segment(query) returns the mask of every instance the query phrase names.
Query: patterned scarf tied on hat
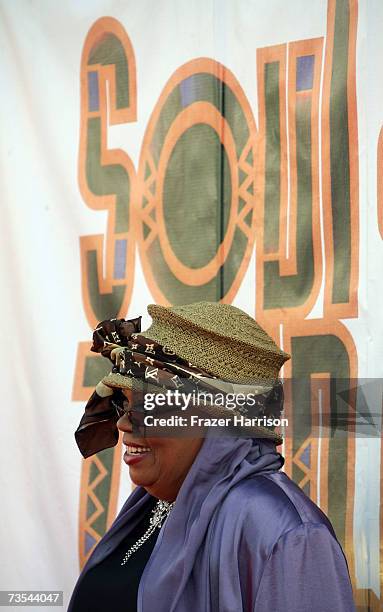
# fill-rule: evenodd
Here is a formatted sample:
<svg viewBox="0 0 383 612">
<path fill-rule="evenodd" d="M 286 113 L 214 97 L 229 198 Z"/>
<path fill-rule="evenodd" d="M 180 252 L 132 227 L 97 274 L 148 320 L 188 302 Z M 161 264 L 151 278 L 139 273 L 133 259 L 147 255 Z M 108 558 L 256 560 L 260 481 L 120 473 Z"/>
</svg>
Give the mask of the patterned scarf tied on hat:
<svg viewBox="0 0 383 612">
<path fill-rule="evenodd" d="M 103 320 L 94 330 L 91 351 L 99 353 L 113 363 L 112 373 L 130 377 L 142 383 L 141 388 L 145 390 L 145 385 L 153 385 L 165 389 L 176 390 L 182 388 L 182 392 L 189 393 L 193 391 L 231 393 L 256 392 L 256 403 L 254 407 L 257 416 L 269 416 L 278 417 L 283 409 L 283 387 L 281 382 L 256 385 L 242 385 L 220 379 L 180 357 L 170 348 L 140 334 L 141 330 L 141 316 L 130 320 L 118 319 Z M 75 433 L 76 442 L 84 459 L 102 450 L 115 446 L 118 441 L 119 434 L 116 424 L 124 410 L 126 398 L 120 389 L 109 387 L 100 381 L 86 405 L 84 414 Z M 248 408 L 237 406 L 236 411 L 244 414 L 248 413 Z"/>
</svg>

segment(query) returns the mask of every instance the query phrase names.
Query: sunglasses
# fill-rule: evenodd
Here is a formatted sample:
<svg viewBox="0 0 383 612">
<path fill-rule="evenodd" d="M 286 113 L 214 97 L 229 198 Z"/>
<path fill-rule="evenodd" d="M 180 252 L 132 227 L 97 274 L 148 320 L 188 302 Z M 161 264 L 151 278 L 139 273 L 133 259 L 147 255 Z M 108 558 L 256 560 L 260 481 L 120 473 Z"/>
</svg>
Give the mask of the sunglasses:
<svg viewBox="0 0 383 612">
<path fill-rule="evenodd" d="M 123 400 L 122 405 L 114 401 L 112 402 L 116 411 L 118 418 L 120 418 L 126 415 L 130 424 L 131 424 L 133 428 L 133 432 L 139 431 L 141 434 L 143 429 L 145 432 L 145 413 L 142 411 L 133 410 L 129 408 L 129 403 L 127 400 Z"/>
</svg>

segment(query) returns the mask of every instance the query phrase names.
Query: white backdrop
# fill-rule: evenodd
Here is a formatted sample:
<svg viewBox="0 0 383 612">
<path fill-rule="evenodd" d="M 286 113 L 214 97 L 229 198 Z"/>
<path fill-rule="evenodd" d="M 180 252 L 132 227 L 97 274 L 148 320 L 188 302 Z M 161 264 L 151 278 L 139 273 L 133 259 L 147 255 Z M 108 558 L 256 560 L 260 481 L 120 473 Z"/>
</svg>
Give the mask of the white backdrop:
<svg viewBox="0 0 383 612">
<path fill-rule="evenodd" d="M 93 23 L 102 16 L 112 16 L 123 25 L 132 43 L 137 63 L 137 121 L 108 128 L 108 147 L 125 149 L 137 169 L 143 136 L 152 111 L 167 80 L 181 64 L 198 57 L 211 57 L 227 66 L 240 82 L 257 121 L 256 50 L 263 47 L 326 35 L 327 0 L 209 0 L 142 0 L 138 3 L 133 0 L 0 0 L 1 114 L 0 166 L 1 204 L 0 238 L 2 243 L 0 316 L 2 332 L 2 401 L 0 437 L 1 468 L 0 589 L 64 589 L 66 603 L 79 571 L 78 544 L 79 493 L 82 461 L 73 437 L 85 404 L 71 400 L 78 342 L 92 337 L 82 303 L 79 236 L 106 233 L 106 212 L 89 209 L 81 197 L 77 179 L 80 117 L 80 61 L 85 38 Z M 383 346 L 383 292 L 381 285 L 383 246 L 377 222 L 377 141 L 383 122 L 383 4 L 377 0 L 359 1 L 357 33 L 357 95 L 358 107 L 360 240 L 359 316 L 342 321 L 351 333 L 358 350 L 359 377 L 381 377 Z M 355 467 L 354 531 L 356 587 L 371 590 L 380 598 L 380 468 L 380 439 L 356 440 Z M 136 253 L 134 289 L 127 316 L 144 315 L 143 330 L 149 323 L 145 305 L 154 301 Z M 255 315 L 255 253 L 232 303 Z M 128 475 L 122 467 L 119 508 L 130 489 Z M 321 318 L 323 309 L 322 291 L 308 318 Z"/>
</svg>

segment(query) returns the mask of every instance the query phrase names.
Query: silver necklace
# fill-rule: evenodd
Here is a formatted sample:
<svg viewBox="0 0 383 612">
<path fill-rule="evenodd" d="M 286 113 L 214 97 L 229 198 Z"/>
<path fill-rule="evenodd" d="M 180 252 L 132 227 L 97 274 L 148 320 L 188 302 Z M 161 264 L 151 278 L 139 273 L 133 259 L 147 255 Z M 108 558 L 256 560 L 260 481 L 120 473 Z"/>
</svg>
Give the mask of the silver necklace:
<svg viewBox="0 0 383 612">
<path fill-rule="evenodd" d="M 133 553 L 137 551 L 149 538 L 154 532 L 156 528 L 160 529 L 165 519 L 166 519 L 174 505 L 174 501 L 173 503 L 166 502 L 168 501 L 159 500 L 156 505 L 152 511 L 153 516 L 150 519 L 150 523 L 149 527 L 143 535 L 138 539 L 136 543 L 131 546 L 125 554 L 121 563 L 121 566 L 125 565 L 126 563 Z"/>
</svg>

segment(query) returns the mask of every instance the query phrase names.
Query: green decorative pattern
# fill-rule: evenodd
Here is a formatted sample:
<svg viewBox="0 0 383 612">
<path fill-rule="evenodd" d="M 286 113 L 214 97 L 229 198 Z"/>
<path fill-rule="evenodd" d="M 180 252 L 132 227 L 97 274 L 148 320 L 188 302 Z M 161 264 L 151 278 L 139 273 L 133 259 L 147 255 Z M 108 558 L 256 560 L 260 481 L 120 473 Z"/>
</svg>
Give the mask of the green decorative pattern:
<svg viewBox="0 0 383 612">
<path fill-rule="evenodd" d="M 293 430 L 294 434 L 293 445 L 293 454 L 298 453 L 300 448 L 311 434 L 311 425 L 307 416 L 310 412 L 310 375 L 316 373 L 329 373 L 333 379 L 330 393 L 331 405 L 323 407 L 327 414 L 331 410 L 332 418 L 331 422 L 335 421 L 334 417 L 340 406 L 344 414 L 344 400 L 337 396 L 341 391 L 344 398 L 344 391 L 347 398 L 350 385 L 350 365 L 347 349 L 338 337 L 331 335 L 296 337 L 292 338 L 292 376 L 294 381 L 293 388 Z M 348 437 L 347 433 L 339 427 L 330 432 L 328 466 L 328 497 L 329 501 L 328 514 L 340 541 L 344 546 L 345 538 L 345 528 L 347 493 L 347 458 Z M 302 479 L 302 473 L 299 467 L 293 464 L 293 478 L 297 483 Z"/>
</svg>

